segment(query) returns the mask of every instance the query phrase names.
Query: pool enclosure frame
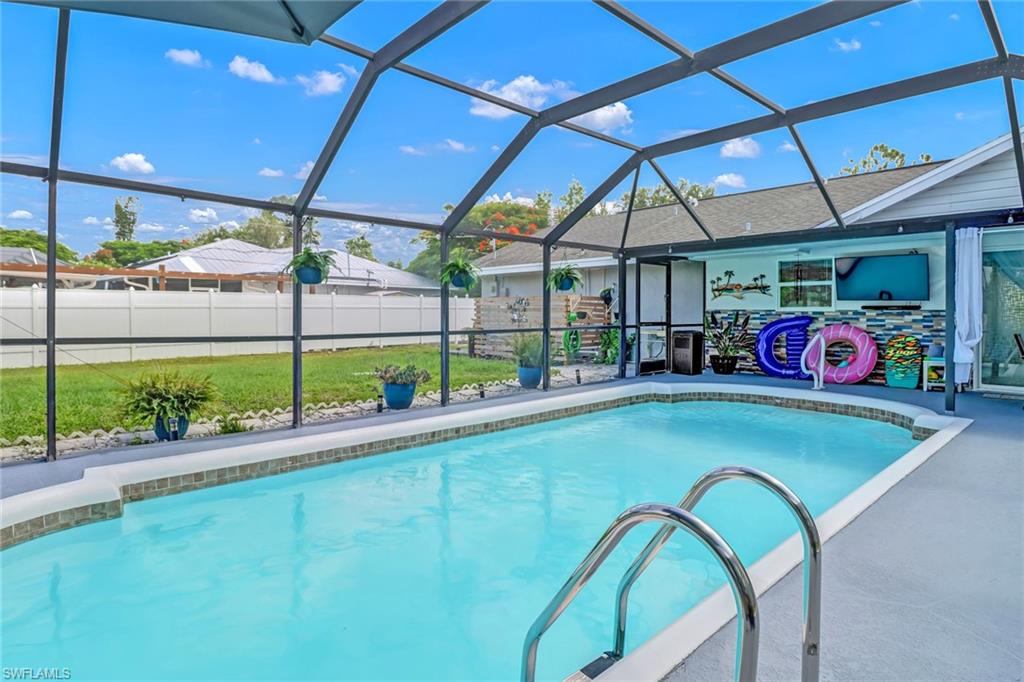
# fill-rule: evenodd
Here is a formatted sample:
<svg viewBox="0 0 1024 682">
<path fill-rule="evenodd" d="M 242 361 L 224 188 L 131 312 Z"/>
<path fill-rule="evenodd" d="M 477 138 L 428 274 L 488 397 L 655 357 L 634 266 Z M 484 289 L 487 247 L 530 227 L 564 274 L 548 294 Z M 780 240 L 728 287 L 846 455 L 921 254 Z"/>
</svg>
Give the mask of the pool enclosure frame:
<svg viewBox="0 0 1024 682">
<path fill-rule="evenodd" d="M 56 330 L 57 236 L 57 191 L 60 181 L 279 212 L 291 216 L 294 252 L 301 250 L 301 231 L 307 218 L 326 218 L 430 231 L 439 234 L 442 264 L 448 261 L 452 236 L 474 236 L 532 243 L 542 247 L 544 281 L 550 271 L 552 250 L 561 246 L 608 252 L 617 259 L 619 292 L 626 292 L 626 261 L 653 256 L 682 256 L 690 252 L 906 233 L 903 225 L 883 224 L 849 230 L 798 131 L 799 124 L 838 114 L 991 79 L 1002 80 L 1018 179 L 1024 196 L 1024 155 L 1012 81 L 1024 79 L 1024 56 L 1008 51 L 990 0 L 978 1 L 994 50 L 992 57 L 786 109 L 724 72 L 725 65 L 905 3 L 908 0 L 831 0 L 694 53 L 614 0 L 594 0 L 597 5 L 640 33 L 678 55 L 677 59 L 539 111 L 404 63 L 404 59 L 486 5 L 486 0 L 446 0 L 375 52 L 324 33 L 318 41 L 368 60 L 293 205 L 61 169 L 59 159 L 72 1 L 50 0 L 38 4 L 59 6 L 50 145 L 47 167 L 2 161 L 1 173 L 39 178 L 47 183 L 46 338 L 2 339 L 4 345 L 46 346 L 47 459 L 56 459 L 56 347 L 107 343 L 292 342 L 292 429 L 302 425 L 302 341 L 309 340 L 438 336 L 441 356 L 441 405 L 450 403 L 449 285 L 440 285 L 440 331 L 351 334 L 302 334 L 302 286 L 292 286 L 292 334 L 267 336 L 127 337 L 59 337 Z M 440 224 L 316 208 L 310 204 L 380 75 L 392 69 L 529 117 L 527 122 Z M 824 228 L 730 238 L 716 238 L 656 162 L 660 157 L 777 129 L 786 129 L 792 138 L 836 224 Z M 560 222 L 540 237 L 458 228 L 463 219 L 542 129 L 558 126 L 631 151 L 631 155 Z M 707 74 L 772 112 L 761 116 L 642 147 L 574 123 L 574 117 L 700 74 Z M 630 248 L 625 245 L 639 172 L 644 163 L 653 169 L 706 238 Z M 634 177 L 620 244 L 616 247 L 564 239 L 569 231 L 631 173 Z M 543 287 L 543 326 L 535 329 L 456 331 L 457 336 L 506 331 L 538 331 L 544 335 L 543 389 L 550 389 L 550 335 L 566 328 L 551 325 L 551 291 Z M 946 231 L 946 282 L 954 282 L 956 216 L 939 216 L 913 224 L 912 232 Z M 619 378 L 626 377 L 625 344 L 627 331 L 640 326 L 626 324 L 626 296 L 619 295 L 618 324 L 573 327 L 593 330 L 617 327 L 620 333 Z M 955 287 L 946 286 L 946 349 L 955 347 Z M 950 412 L 955 408 L 954 382 L 946 382 L 945 405 Z M 946 352 L 946 376 L 953 376 L 952 353 Z"/>
</svg>

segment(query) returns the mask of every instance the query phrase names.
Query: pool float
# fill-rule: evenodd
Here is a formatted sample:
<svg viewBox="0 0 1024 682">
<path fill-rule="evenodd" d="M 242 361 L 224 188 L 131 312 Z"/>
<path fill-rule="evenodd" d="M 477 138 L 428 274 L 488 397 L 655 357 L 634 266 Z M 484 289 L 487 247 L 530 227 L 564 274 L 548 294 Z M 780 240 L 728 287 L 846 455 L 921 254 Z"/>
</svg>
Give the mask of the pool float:
<svg viewBox="0 0 1024 682">
<path fill-rule="evenodd" d="M 919 382 L 922 364 L 922 349 L 920 341 L 915 336 L 903 335 L 898 335 L 893 337 L 887 342 L 884 355 L 887 386 L 915 389 Z"/>
<path fill-rule="evenodd" d="M 806 379 L 811 377 L 801 369 L 800 359 L 808 340 L 807 329 L 814 319 L 810 316 L 803 315 L 783 318 L 769 322 L 758 332 L 755 350 L 755 358 L 759 366 L 767 375 L 782 378 Z M 775 342 L 781 334 L 785 334 L 785 361 L 780 361 L 774 351 Z"/>
<path fill-rule="evenodd" d="M 848 324 L 836 324 L 824 327 L 816 336 L 820 335 L 824 341 L 824 345 L 813 341 L 806 355 L 806 362 L 809 367 L 817 367 L 822 360 L 821 354 L 830 345 L 840 342 L 848 343 L 854 347 L 854 353 L 848 358 L 846 366 L 835 366 L 825 360 L 824 364 L 823 378 L 826 383 L 843 384 L 857 383 L 868 377 L 875 368 L 878 357 L 878 351 L 874 340 L 865 330 Z"/>
</svg>

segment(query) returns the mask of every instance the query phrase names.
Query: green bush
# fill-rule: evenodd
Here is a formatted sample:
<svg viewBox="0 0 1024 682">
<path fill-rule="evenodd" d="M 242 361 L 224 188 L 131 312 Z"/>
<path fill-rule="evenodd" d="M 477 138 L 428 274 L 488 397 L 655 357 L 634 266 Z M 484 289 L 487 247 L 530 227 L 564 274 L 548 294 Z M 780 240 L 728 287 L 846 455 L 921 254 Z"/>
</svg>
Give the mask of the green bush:
<svg viewBox="0 0 1024 682">
<path fill-rule="evenodd" d="M 209 376 L 202 377 L 182 374 L 174 371 L 145 374 L 127 382 L 123 392 L 123 407 L 125 415 L 139 422 L 153 422 L 159 417 L 184 417 L 191 421 L 214 398 L 216 393 Z"/>
</svg>

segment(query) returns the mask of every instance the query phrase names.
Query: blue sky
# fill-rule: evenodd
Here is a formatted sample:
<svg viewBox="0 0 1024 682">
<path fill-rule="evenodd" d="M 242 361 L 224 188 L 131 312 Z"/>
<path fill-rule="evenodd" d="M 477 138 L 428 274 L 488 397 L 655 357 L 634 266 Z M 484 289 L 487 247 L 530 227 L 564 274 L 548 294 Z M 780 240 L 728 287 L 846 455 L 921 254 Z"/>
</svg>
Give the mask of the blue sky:
<svg viewBox="0 0 1024 682">
<path fill-rule="evenodd" d="M 298 191 L 305 167 L 316 157 L 364 64 L 360 59 L 324 45 L 301 46 L 195 28 L 76 11 L 72 19 L 61 165 L 65 168 L 260 198 Z M 381 78 L 321 188 L 318 205 L 385 216 L 441 221 L 443 203 L 457 202 L 522 125 L 524 118 L 394 71 Z M 499 2 L 482 9 L 407 60 L 412 64 L 541 108 L 673 59 L 673 55 L 589 2 Z M 925 2 L 908 4 L 727 66 L 730 73 L 787 107 L 993 55 L 976 2 Z M 802 125 L 800 130 L 821 172 L 831 175 L 879 141 L 916 156 L 924 151 L 939 159 L 956 156 L 1009 130 L 999 82 L 991 81 Z M 0 4 L 0 149 L 4 158 L 45 165 L 48 143 L 57 11 L 49 8 Z M 642 145 L 760 115 L 764 109 L 703 74 L 595 112 L 582 123 Z M 719 193 L 808 181 L 809 173 L 782 130 L 666 158 L 661 163 L 669 175 L 717 185 Z M 562 129 L 546 129 L 495 185 L 493 193 L 530 196 L 546 188 L 560 194 L 573 176 L 593 188 L 628 155 L 626 151 Z M 805 8 L 808 4 L 776 2 L 626 2 L 627 6 L 695 51 Z M 182 238 L 220 222 L 244 222 L 244 209 L 143 195 L 140 239 Z M 114 191 L 62 184 L 58 216 L 62 239 L 84 254 L 108 237 Z M 437 3 L 364 2 L 328 32 L 375 50 Z M 3 223 L 10 227 L 45 228 L 45 184 L 4 175 L 0 195 Z M 415 251 L 409 230 L 373 227 L 368 231 L 381 257 L 408 260 Z M 1024 3 L 997 0 L 995 7 L 1011 50 L 1024 52 Z M 325 245 L 332 246 L 367 227 L 324 221 Z M 644 172 L 642 183 L 655 184 L 653 173 Z"/>
</svg>

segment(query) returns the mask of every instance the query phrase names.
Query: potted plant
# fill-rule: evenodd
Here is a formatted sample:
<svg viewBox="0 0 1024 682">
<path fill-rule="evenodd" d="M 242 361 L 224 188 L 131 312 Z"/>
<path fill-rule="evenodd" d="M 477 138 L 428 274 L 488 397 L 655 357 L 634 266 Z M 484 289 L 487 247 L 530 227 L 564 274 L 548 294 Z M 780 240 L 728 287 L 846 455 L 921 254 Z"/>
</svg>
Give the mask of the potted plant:
<svg viewBox="0 0 1024 682">
<path fill-rule="evenodd" d="M 521 333 L 514 336 L 511 342 L 512 350 L 518 364 L 518 379 L 521 386 L 526 389 L 536 389 L 541 382 L 543 371 L 543 336 L 538 333 Z"/>
<path fill-rule="evenodd" d="M 440 275 L 440 282 L 454 287 L 469 290 L 479 277 L 479 270 L 460 250 L 452 254 L 449 261 L 442 267 Z"/>
<path fill-rule="evenodd" d="M 209 376 L 202 377 L 186 375 L 175 372 L 147 373 L 127 382 L 124 392 L 124 411 L 129 417 L 142 421 L 152 421 L 158 441 L 166 441 L 184 438 L 190 422 L 214 396 L 215 392 Z"/>
<path fill-rule="evenodd" d="M 285 268 L 285 272 L 290 272 L 298 283 L 311 285 L 323 282 L 327 277 L 331 268 L 335 265 L 334 254 L 329 251 L 314 251 L 311 247 L 306 247 L 293 258 Z"/>
<path fill-rule="evenodd" d="M 607 306 L 611 306 L 613 299 L 613 287 L 606 287 L 599 292 L 599 296 L 604 304 Z"/>
<path fill-rule="evenodd" d="M 729 319 L 719 320 L 714 313 L 709 313 L 705 321 L 705 333 L 717 353 L 710 356 L 710 362 L 714 373 L 726 375 L 735 373 L 739 355 L 749 352 L 753 340 L 748 330 L 750 316 L 748 314 L 741 322 L 738 311 Z"/>
<path fill-rule="evenodd" d="M 417 384 L 431 380 L 428 370 L 418 368 L 411 364 L 401 368 L 396 365 L 391 365 L 375 368 L 374 374 L 383 384 L 383 393 L 385 401 L 390 409 L 405 409 L 411 406 L 414 398 Z"/>
<path fill-rule="evenodd" d="M 578 268 L 574 265 L 564 265 L 554 269 L 550 272 L 546 282 L 548 290 L 567 291 L 574 291 L 583 284 L 582 276 Z"/>
</svg>

